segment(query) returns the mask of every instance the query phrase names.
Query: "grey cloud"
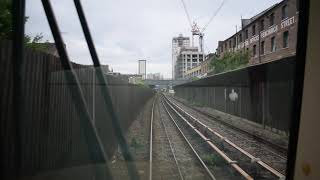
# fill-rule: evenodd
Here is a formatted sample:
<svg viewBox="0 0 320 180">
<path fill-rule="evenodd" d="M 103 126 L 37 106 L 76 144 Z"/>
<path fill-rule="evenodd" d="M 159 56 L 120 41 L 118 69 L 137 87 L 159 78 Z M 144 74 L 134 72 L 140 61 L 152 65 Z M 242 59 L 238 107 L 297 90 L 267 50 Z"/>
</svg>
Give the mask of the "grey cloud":
<svg viewBox="0 0 320 180">
<path fill-rule="evenodd" d="M 137 59 L 147 59 L 147 72 L 161 72 L 167 77 L 171 77 L 171 38 L 181 33 L 190 36 L 190 28 L 181 4 L 180 0 L 83 0 L 82 2 L 92 35 L 99 55 L 102 62 L 110 65 L 115 71 L 119 71 L 125 73 L 133 73 L 137 72 Z M 242 1 L 228 0 L 222 10 L 208 27 L 205 33 L 205 44 L 211 52 L 215 50 L 218 41 L 228 37 L 235 32 L 235 25 L 240 25 L 240 16 L 247 18 L 252 16 L 264 9 L 279 1 L 280 0 L 248 0 Z M 55 12 L 65 39 L 70 57 L 76 61 L 81 63 L 90 64 L 90 56 L 88 52 L 72 0 L 53 0 Z M 27 14 L 30 18 L 26 30 L 28 34 L 34 34 L 38 32 L 43 32 L 45 39 L 53 40 L 42 8 L 40 0 L 31 0 L 27 2 Z M 200 26 L 203 26 L 223 0 L 185 0 L 188 8 L 193 19 L 200 17 L 199 22 Z M 246 6 L 250 3 L 250 7 Z"/>
</svg>

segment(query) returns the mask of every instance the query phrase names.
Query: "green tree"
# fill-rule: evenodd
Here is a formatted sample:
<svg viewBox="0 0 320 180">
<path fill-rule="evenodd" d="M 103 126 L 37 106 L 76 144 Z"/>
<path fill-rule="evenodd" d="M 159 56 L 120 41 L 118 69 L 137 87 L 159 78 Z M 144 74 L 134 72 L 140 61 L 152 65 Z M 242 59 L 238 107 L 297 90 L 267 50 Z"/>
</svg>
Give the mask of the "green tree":
<svg viewBox="0 0 320 180">
<path fill-rule="evenodd" d="M 0 39 L 12 39 L 13 28 L 12 19 L 12 11 L 11 13 L 12 7 L 12 1 L 10 0 L 0 0 Z M 30 35 L 25 35 L 25 40 L 24 40 L 27 47 L 37 50 L 43 51 L 46 47 L 47 46 L 43 43 L 41 43 L 43 40 L 43 34 L 41 33 L 39 34 L 38 34 L 34 37 L 28 36 Z M 25 19 L 25 23 L 27 22 L 28 18 L 27 16 Z"/>
<path fill-rule="evenodd" d="M 219 58 L 215 57 L 211 60 L 210 64 L 210 68 L 212 68 L 215 74 L 236 69 L 247 66 L 247 65 L 249 61 L 249 52 L 247 51 L 238 51 L 234 52 L 226 52 L 223 56 Z"/>
<path fill-rule="evenodd" d="M 48 43 L 48 41 L 47 41 L 43 43 L 43 34 L 41 33 L 39 34 L 38 34 L 34 37 L 33 38 L 28 35 L 25 35 L 25 42 L 27 47 L 35 50 L 41 51 L 45 51 L 46 47 L 47 49 L 46 43 Z"/>
<path fill-rule="evenodd" d="M 0 38 L 3 39 L 10 39 L 12 36 L 13 29 L 12 26 L 12 17 L 11 8 L 12 4 L 10 0 L 1 0 L 0 3 Z"/>
</svg>

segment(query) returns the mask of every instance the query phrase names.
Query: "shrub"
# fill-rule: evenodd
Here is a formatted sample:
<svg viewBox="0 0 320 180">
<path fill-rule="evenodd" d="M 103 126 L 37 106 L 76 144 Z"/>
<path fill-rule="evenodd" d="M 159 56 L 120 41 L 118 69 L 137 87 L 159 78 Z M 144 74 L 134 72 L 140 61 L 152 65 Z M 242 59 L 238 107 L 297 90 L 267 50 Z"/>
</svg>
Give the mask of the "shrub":
<svg viewBox="0 0 320 180">
<path fill-rule="evenodd" d="M 249 60 L 249 51 L 243 51 L 245 52 L 239 51 L 237 52 L 226 52 L 223 57 L 213 59 L 211 60 L 210 67 L 213 69 L 214 73 L 214 74 L 232 70 L 244 67 L 248 64 Z"/>
</svg>

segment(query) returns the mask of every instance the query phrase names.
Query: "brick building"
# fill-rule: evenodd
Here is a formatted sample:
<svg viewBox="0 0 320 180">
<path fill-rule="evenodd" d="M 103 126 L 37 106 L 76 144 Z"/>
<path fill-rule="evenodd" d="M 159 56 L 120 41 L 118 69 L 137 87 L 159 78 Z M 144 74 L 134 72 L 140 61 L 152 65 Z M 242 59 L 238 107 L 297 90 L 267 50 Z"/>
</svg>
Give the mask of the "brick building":
<svg viewBox="0 0 320 180">
<path fill-rule="evenodd" d="M 224 41 L 219 41 L 217 51 L 218 56 L 223 56 L 225 52 L 244 51 L 249 51 L 251 56 L 249 63 L 254 64 L 262 63 L 279 59 L 290 56 L 295 55 L 297 36 L 298 21 L 297 0 L 283 0 L 260 13 L 250 19 L 242 19 L 242 29 Z"/>
</svg>

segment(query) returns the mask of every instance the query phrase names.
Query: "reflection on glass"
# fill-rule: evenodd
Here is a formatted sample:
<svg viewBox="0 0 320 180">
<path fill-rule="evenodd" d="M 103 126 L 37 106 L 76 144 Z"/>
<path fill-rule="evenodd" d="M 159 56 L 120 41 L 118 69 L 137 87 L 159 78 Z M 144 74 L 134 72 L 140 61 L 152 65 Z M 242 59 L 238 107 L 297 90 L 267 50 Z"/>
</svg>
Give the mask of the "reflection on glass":
<svg viewBox="0 0 320 180">
<path fill-rule="evenodd" d="M 21 73 L 22 80 L 18 87 L 13 80 L 15 67 L 12 62 L 13 42 L 12 1 L 0 1 L 0 71 L 3 85 L 0 92 L 2 139 L 6 145 L 4 151 L 5 179 L 192 179 L 285 179 L 288 147 L 289 131 L 292 120 L 293 89 L 298 22 L 297 1 L 275 0 L 263 4 L 259 1 L 235 2 L 203 0 L 199 3 L 183 0 L 175 3 L 169 0 L 132 2 L 112 1 L 74 1 L 50 2 L 59 30 L 53 32 L 41 1 L 27 1 L 26 8 L 23 63 Z M 92 30 L 84 34 L 80 19 Z M 22 93 L 15 102 L 17 86 Z M 16 112 L 22 113 L 17 120 L 13 118 Z M 85 13 L 79 16 L 79 8 Z M 57 39 L 58 34 L 62 39 Z"/>
</svg>

